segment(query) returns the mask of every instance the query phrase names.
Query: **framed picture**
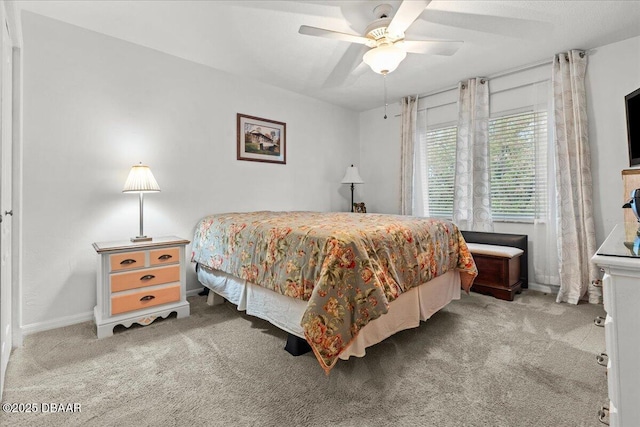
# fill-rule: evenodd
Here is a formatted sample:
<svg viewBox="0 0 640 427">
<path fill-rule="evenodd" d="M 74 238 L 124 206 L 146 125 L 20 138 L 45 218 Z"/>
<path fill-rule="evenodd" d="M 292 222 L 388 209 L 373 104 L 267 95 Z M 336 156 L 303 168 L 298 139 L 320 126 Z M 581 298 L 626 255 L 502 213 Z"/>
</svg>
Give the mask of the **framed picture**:
<svg viewBox="0 0 640 427">
<path fill-rule="evenodd" d="M 286 164 L 286 123 L 250 116 L 237 113 L 237 159 L 242 160 L 275 163 Z"/>
</svg>

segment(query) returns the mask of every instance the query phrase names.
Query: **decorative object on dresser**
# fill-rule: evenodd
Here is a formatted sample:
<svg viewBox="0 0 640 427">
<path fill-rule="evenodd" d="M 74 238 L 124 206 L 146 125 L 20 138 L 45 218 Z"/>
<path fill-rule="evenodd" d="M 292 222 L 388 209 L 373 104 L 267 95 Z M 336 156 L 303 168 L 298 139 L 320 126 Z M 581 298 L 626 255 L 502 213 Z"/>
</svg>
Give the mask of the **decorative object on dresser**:
<svg viewBox="0 0 640 427">
<path fill-rule="evenodd" d="M 119 324 L 129 327 L 134 323 L 148 325 L 159 317 L 166 317 L 173 312 L 180 318 L 189 316 L 189 304 L 186 300 L 186 284 L 185 247 L 190 241 L 174 236 L 156 238 L 152 241 L 141 241 L 137 242 L 121 241 L 92 243 L 99 256 L 97 270 L 97 304 L 93 311 L 99 339 L 113 334 L 113 327 Z"/>
<path fill-rule="evenodd" d="M 640 353 L 640 317 L 637 312 L 640 305 L 640 255 L 632 246 L 637 237 L 638 222 L 618 224 L 592 258 L 592 262 L 603 269 L 603 299 L 606 316 L 604 321 L 608 388 L 609 405 L 602 408 L 599 413 L 599 417 L 602 421 L 608 415 L 610 426 L 615 427 L 637 426 L 640 419 L 640 387 L 640 365 L 637 358 Z M 606 358 L 601 358 L 603 364 Z"/>
<path fill-rule="evenodd" d="M 145 241 L 149 241 L 153 239 L 144 235 L 143 230 L 143 193 L 159 192 L 160 190 L 159 186 L 154 177 L 149 167 L 141 163 L 138 165 L 134 165 L 131 169 L 122 191 L 126 193 L 130 192 L 139 194 L 139 235 L 130 239 L 132 242 Z"/>
<path fill-rule="evenodd" d="M 512 301 L 515 294 L 520 292 L 522 288 L 528 288 L 528 260 L 527 253 L 528 235 L 467 231 L 461 232 L 474 258 L 478 271 L 478 275 L 471 290 L 481 293 L 491 295 L 497 298 Z"/>
<path fill-rule="evenodd" d="M 626 169 L 621 171 L 623 186 L 623 190 L 622 199 L 630 205 L 631 200 L 628 199 L 634 197 L 634 190 L 640 188 L 640 168 L 635 169 Z M 632 209 L 623 209 L 624 223 L 630 223 L 639 220 Z M 627 207 L 625 202 L 623 208 Z"/>
<path fill-rule="evenodd" d="M 349 167 L 347 167 L 346 172 L 341 182 L 343 184 L 350 184 L 351 194 L 351 212 L 354 212 L 354 192 L 355 184 L 362 184 L 364 183 L 362 179 L 359 174 L 357 167 L 356 168 L 353 164 Z"/>
</svg>

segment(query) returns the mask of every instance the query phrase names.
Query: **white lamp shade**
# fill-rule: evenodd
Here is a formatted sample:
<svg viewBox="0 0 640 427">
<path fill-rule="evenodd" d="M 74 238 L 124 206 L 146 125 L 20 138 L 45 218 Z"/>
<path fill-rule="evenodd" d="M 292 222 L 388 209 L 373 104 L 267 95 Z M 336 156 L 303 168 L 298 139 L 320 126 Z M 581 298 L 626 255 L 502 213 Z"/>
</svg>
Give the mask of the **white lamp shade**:
<svg viewBox="0 0 640 427">
<path fill-rule="evenodd" d="M 406 51 L 394 45 L 381 45 L 366 52 L 363 57 L 363 61 L 370 66 L 373 71 L 380 74 L 386 74 L 395 70 L 398 66 L 406 57 Z"/>
<path fill-rule="evenodd" d="M 160 190 L 159 186 L 152 173 L 149 167 L 145 165 L 140 164 L 132 166 L 124 186 L 123 192 L 136 192 L 140 193 L 153 192 L 159 192 Z"/>
<path fill-rule="evenodd" d="M 352 165 L 349 167 L 347 167 L 345 175 L 341 183 L 346 184 L 360 184 L 364 183 L 364 182 L 360 176 L 357 167 L 356 167 Z"/>
</svg>

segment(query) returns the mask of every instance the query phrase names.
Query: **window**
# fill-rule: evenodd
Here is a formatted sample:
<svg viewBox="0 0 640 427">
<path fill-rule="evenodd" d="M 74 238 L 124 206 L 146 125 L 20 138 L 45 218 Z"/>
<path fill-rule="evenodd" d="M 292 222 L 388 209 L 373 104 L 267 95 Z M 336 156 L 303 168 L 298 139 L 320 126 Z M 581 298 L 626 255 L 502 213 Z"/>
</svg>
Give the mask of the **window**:
<svg viewBox="0 0 640 427">
<path fill-rule="evenodd" d="M 532 222 L 540 208 L 539 200 L 545 200 L 546 188 L 546 162 L 538 159 L 546 159 L 547 112 L 531 110 L 489 119 L 489 133 L 491 197 L 493 219 L 500 221 L 521 221 Z M 423 196 L 428 199 L 428 216 L 451 219 L 453 215 L 453 193 L 455 166 L 455 152 L 457 129 L 455 125 L 429 127 L 421 136 L 421 144 L 425 145 L 426 162 L 421 165 L 426 168 L 427 188 Z"/>
<path fill-rule="evenodd" d="M 452 219 L 453 214 L 453 204 L 454 176 L 455 168 L 457 128 L 456 125 L 427 130 L 425 139 L 423 143 L 426 144 L 427 178 L 428 215 L 432 217 Z"/>
<path fill-rule="evenodd" d="M 544 163 L 536 160 L 546 156 L 541 151 L 546 149 L 546 144 L 535 143 L 547 135 L 547 111 L 530 111 L 522 113 L 507 115 L 489 120 L 490 178 L 492 215 L 494 219 L 501 220 L 531 221 L 535 218 L 538 200 L 545 197 L 537 197 L 537 191 L 546 191 L 546 169 Z"/>
</svg>

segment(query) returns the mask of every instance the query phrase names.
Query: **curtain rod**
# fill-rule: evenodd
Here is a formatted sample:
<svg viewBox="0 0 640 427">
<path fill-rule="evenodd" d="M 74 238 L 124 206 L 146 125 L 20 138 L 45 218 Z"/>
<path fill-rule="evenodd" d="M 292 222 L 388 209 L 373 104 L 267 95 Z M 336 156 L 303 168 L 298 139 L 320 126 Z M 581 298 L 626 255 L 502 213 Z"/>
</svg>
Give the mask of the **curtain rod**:
<svg viewBox="0 0 640 427">
<path fill-rule="evenodd" d="M 490 80 L 493 79 L 506 76 L 538 67 L 551 64 L 554 60 L 546 60 L 535 63 L 511 69 L 502 72 L 487 76 L 486 78 Z M 419 95 L 417 99 L 420 99 L 435 95 L 446 92 L 458 89 L 458 85 L 457 85 L 443 89 L 438 90 Z"/>
<path fill-rule="evenodd" d="M 487 76 L 485 78 L 489 79 L 489 80 L 506 76 L 538 67 L 552 64 L 553 59 L 550 59 L 514 68 Z M 457 85 L 443 89 L 441 89 L 424 94 L 418 95 L 418 99 L 424 98 L 438 94 L 458 89 L 458 85 Z M 593 49 L 591 50 L 584 50 L 585 54 L 590 54 Z"/>
<path fill-rule="evenodd" d="M 529 82 L 515 86 L 495 91 L 494 91 L 489 95 L 493 95 L 528 86 L 536 84 L 541 83 L 549 79 L 544 79 L 542 80 L 538 80 L 533 82 Z M 454 104 L 458 104 L 456 99 L 455 101 L 439 104 L 431 108 L 441 107 Z M 418 112 L 425 111 L 430 108 L 425 107 L 417 110 Z M 396 114 L 395 117 L 400 117 L 402 114 Z"/>
</svg>

